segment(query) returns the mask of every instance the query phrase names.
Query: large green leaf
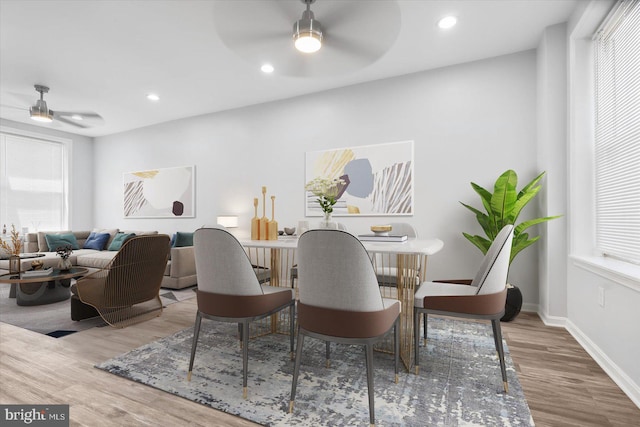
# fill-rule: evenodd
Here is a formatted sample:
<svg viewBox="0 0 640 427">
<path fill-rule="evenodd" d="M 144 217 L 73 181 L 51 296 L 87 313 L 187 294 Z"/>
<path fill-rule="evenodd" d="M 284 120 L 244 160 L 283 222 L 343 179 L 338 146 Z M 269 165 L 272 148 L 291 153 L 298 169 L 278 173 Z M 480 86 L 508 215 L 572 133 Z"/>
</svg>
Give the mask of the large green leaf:
<svg viewBox="0 0 640 427">
<path fill-rule="evenodd" d="M 514 236 L 514 239 L 512 243 L 512 248 L 510 256 L 510 264 L 517 254 L 527 247 L 531 245 L 537 241 L 541 236 L 536 236 L 530 239 L 527 233 L 523 233 L 518 236 Z"/>
<path fill-rule="evenodd" d="M 559 216 L 552 216 L 534 219 L 523 222 L 516 226 L 514 230 L 514 234 L 517 235 L 521 233 L 526 229 L 534 225 L 548 221 L 554 219 L 561 217 L 561 215 L 557 215 Z"/>
<path fill-rule="evenodd" d="M 465 204 L 461 202 L 461 204 L 473 212 L 476 216 L 476 218 L 478 222 L 482 227 L 486 234 L 488 235 L 491 229 L 491 221 L 489 217 L 489 216 L 477 209 L 469 205 Z"/>
<path fill-rule="evenodd" d="M 538 193 L 541 188 L 540 185 L 536 187 L 531 187 L 527 192 L 521 191 L 516 202 L 515 201 L 514 207 L 511 213 L 510 220 L 513 225 L 516 221 L 521 211 Z"/>
<path fill-rule="evenodd" d="M 542 178 L 545 174 L 547 172 L 543 172 L 540 174 L 530 182 L 522 188 L 518 196 L 519 199 L 523 194 L 528 192 L 532 190 L 530 189 L 535 186 Z"/>
<path fill-rule="evenodd" d="M 477 215 L 476 218 L 486 235 L 490 240 L 494 239 L 497 233 L 495 229 L 494 220 L 493 222 L 492 218 L 486 215 Z"/>
<path fill-rule="evenodd" d="M 491 198 L 491 212 L 493 215 L 496 229 L 502 228 L 506 223 L 505 221 L 509 216 L 517 199 L 517 194 L 516 190 L 517 182 L 517 174 L 512 170 L 506 170 L 497 180 L 494 187 L 494 192 Z"/>
<path fill-rule="evenodd" d="M 473 212 L 476 216 L 479 215 L 485 215 L 484 213 L 473 207 L 469 205 L 462 202 L 460 202 L 461 204 Z"/>
<path fill-rule="evenodd" d="M 480 236 L 476 235 L 473 236 L 467 233 L 462 232 L 465 238 L 466 238 L 477 247 L 480 249 L 483 254 L 486 254 L 492 242 Z"/>
<path fill-rule="evenodd" d="M 491 212 L 491 201 L 492 195 L 489 191 L 482 187 L 472 182 L 471 185 L 474 190 L 480 196 L 481 200 L 482 203 L 487 213 L 490 214 Z"/>
</svg>

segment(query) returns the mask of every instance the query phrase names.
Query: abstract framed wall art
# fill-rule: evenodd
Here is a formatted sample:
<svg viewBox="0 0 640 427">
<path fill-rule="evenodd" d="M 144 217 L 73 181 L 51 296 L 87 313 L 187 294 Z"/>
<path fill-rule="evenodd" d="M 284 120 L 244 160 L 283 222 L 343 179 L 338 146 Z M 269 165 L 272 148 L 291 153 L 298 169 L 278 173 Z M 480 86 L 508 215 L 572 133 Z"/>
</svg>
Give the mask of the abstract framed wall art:
<svg viewBox="0 0 640 427">
<path fill-rule="evenodd" d="M 319 177 L 333 179 L 341 178 L 344 182 L 339 188 L 337 202 L 334 207 L 333 216 L 361 215 L 366 216 L 382 216 L 399 215 L 410 216 L 414 214 L 413 202 L 414 198 L 413 171 L 413 141 L 398 142 L 360 146 L 320 151 L 306 152 L 305 183 Z M 306 190 L 305 207 L 305 216 L 321 216 L 322 212 L 315 196 Z"/>
<path fill-rule="evenodd" d="M 125 173 L 123 177 L 124 191 L 124 218 L 164 218 L 195 217 L 194 200 L 195 196 L 194 189 L 194 166 L 163 168 Z"/>
</svg>

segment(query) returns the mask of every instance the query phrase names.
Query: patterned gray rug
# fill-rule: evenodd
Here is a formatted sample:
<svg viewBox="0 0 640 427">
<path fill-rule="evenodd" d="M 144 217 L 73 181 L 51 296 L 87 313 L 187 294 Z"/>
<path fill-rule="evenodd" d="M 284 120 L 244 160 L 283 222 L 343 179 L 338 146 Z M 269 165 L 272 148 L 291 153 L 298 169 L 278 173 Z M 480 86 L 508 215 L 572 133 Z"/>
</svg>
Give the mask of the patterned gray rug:
<svg viewBox="0 0 640 427">
<path fill-rule="evenodd" d="M 368 405 L 364 353 L 360 346 L 332 345 L 332 365 L 325 369 L 324 343 L 310 338 L 306 338 L 294 414 L 288 414 L 293 365 L 289 357 L 288 337 L 284 335 L 270 335 L 250 340 L 249 352 L 248 399 L 242 399 L 242 356 L 236 337 L 237 327 L 232 324 L 203 320 L 191 383 L 186 380 L 193 332 L 189 328 L 95 366 L 117 375 L 264 425 L 277 426 L 336 426 L 368 424 Z M 506 352 L 509 386 L 509 395 L 503 392 L 500 371 L 489 324 L 430 317 L 428 347 L 421 349 L 421 368 L 419 376 L 401 370 L 399 384 L 394 383 L 393 355 L 374 352 L 376 422 L 378 426 L 533 426 L 533 421 L 507 348 Z"/>
</svg>

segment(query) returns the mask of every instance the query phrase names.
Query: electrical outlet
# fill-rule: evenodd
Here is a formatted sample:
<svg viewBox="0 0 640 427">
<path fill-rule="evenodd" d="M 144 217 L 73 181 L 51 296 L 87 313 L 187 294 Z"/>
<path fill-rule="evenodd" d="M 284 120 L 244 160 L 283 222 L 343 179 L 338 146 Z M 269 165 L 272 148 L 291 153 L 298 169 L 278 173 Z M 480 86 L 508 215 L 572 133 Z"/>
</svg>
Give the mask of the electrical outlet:
<svg viewBox="0 0 640 427">
<path fill-rule="evenodd" d="M 604 287 L 600 286 L 598 288 L 598 305 L 599 303 L 600 307 L 604 307 L 605 303 L 605 291 Z"/>
</svg>

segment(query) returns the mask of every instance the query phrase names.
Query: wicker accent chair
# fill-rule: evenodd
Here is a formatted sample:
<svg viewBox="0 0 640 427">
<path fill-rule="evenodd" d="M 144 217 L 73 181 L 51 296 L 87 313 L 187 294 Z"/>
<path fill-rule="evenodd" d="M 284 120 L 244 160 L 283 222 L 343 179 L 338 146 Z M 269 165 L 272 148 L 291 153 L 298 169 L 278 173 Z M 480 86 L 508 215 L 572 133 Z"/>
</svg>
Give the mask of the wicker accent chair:
<svg viewBox="0 0 640 427">
<path fill-rule="evenodd" d="M 382 298 L 371 260 L 365 248 L 357 238 L 346 231 L 322 229 L 307 231 L 300 236 L 298 247 L 299 291 L 298 314 L 298 337 L 289 411 L 293 412 L 294 403 L 302 356 L 304 340 L 307 336 L 325 341 L 327 362 L 330 358 L 330 342 L 364 346 L 366 359 L 370 425 L 375 425 L 373 358 L 373 345 L 394 328 L 394 344 L 396 384 L 398 380 L 399 352 L 399 329 L 400 300 Z"/>
<path fill-rule="evenodd" d="M 159 293 L 170 250 L 170 238 L 166 235 L 146 235 L 132 238 L 126 241 L 107 267 L 80 279 L 72 286 L 71 315 L 73 320 L 80 320 L 99 315 L 111 326 L 121 328 L 159 316 L 163 308 Z"/>
<path fill-rule="evenodd" d="M 495 345 L 500 362 L 504 391 L 508 394 L 508 387 L 500 321 L 504 313 L 507 291 L 506 286 L 513 235 L 513 225 L 506 225 L 497 235 L 486 254 L 474 279 L 470 280 L 449 280 L 426 282 L 420 285 L 414 296 L 414 323 L 415 373 L 419 374 L 419 342 L 420 330 L 419 319 L 420 315 L 424 314 L 424 346 L 427 341 L 427 314 L 432 314 L 477 319 L 491 320 Z"/>
<path fill-rule="evenodd" d="M 226 322 L 237 323 L 241 342 L 243 362 L 243 398 L 247 399 L 247 390 L 249 323 L 267 317 L 289 307 L 290 353 L 293 357 L 295 310 L 295 292 L 289 288 L 261 285 L 248 256 L 238 240 L 226 230 L 219 228 L 201 228 L 195 231 L 194 240 L 198 284 L 197 299 L 198 310 L 196 316 L 188 374 L 188 380 L 191 379 L 199 333 L 203 317 L 212 320 Z"/>
</svg>

